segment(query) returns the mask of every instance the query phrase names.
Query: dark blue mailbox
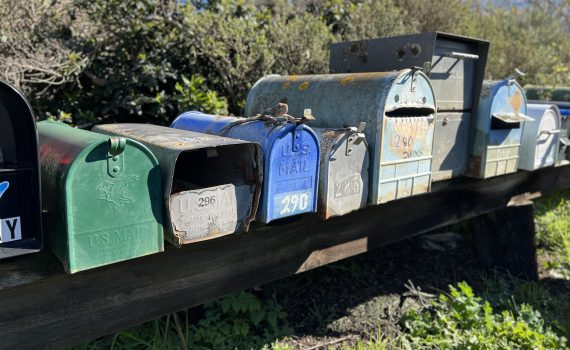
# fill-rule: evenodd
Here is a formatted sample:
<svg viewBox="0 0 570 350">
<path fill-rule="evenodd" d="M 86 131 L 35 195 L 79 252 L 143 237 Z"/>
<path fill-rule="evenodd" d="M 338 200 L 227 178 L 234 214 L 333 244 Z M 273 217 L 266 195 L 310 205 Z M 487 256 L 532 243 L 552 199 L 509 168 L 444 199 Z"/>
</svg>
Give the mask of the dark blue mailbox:
<svg viewBox="0 0 570 350">
<path fill-rule="evenodd" d="M 263 152 L 264 170 L 264 180 L 262 192 L 262 197 L 257 215 L 258 220 L 265 223 L 278 219 L 309 212 L 317 212 L 317 196 L 319 165 L 320 158 L 318 138 L 312 129 L 304 124 L 297 121 L 281 120 L 262 120 L 254 118 L 242 118 L 210 115 L 199 112 L 186 112 L 178 117 L 171 126 L 175 128 L 246 140 L 259 143 Z"/>
<path fill-rule="evenodd" d="M 39 251 L 42 246 L 41 211 L 37 133 L 33 113 L 26 99 L 12 86 L 0 81 L 0 259 Z"/>
</svg>

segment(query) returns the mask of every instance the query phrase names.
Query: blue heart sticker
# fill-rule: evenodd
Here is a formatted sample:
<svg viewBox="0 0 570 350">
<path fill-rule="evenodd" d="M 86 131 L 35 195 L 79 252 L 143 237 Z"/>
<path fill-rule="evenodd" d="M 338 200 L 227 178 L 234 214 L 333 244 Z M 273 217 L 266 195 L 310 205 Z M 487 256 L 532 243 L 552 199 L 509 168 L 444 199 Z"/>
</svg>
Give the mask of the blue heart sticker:
<svg viewBox="0 0 570 350">
<path fill-rule="evenodd" d="M 10 185 L 8 181 L 3 181 L 5 182 L 0 183 L 0 198 L 2 197 L 5 192 L 6 192 Z"/>
</svg>

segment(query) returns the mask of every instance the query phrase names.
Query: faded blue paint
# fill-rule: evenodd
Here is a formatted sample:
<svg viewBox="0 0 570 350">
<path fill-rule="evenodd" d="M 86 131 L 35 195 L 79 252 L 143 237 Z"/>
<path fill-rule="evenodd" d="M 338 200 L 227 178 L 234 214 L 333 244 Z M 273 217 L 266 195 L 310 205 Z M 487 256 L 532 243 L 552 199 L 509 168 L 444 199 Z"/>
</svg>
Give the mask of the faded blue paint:
<svg viewBox="0 0 570 350">
<path fill-rule="evenodd" d="M 522 132 L 522 128 L 527 112 L 527 100 L 523 89 L 513 78 L 499 81 L 485 81 L 482 88 L 477 115 L 476 130 L 472 148 L 469 175 L 484 178 L 516 172 L 517 170 Z M 521 119 L 519 124 L 514 123 L 512 128 L 504 129 L 492 128 L 493 115 L 510 115 L 515 119 Z"/>
<path fill-rule="evenodd" d="M 264 166 L 264 179 L 262 193 L 262 197 L 257 216 L 258 220 L 265 223 L 278 219 L 310 212 L 317 212 L 317 196 L 319 165 L 320 158 L 318 138 L 311 128 L 303 124 L 288 123 L 277 125 L 271 125 L 261 121 L 251 121 L 228 128 L 228 125 L 240 120 L 241 118 L 210 115 L 199 112 L 187 112 L 180 115 L 170 127 L 246 140 L 259 143 L 263 152 Z"/>
<path fill-rule="evenodd" d="M 250 91 L 246 103 L 246 116 L 252 116 L 279 102 L 288 103 L 290 115 L 302 115 L 304 109 L 310 109 L 316 120 L 308 122 L 312 126 L 322 128 L 341 128 L 347 125 L 357 125 L 361 122 L 367 123 L 364 133 L 368 142 L 371 160 L 369 177 L 370 181 L 368 202 L 373 205 L 429 191 L 431 187 L 431 167 L 433 146 L 434 120 L 436 106 L 434 93 L 429 79 L 423 72 L 407 69 L 399 71 L 346 74 L 335 74 L 292 76 L 270 75 L 259 80 Z"/>
</svg>

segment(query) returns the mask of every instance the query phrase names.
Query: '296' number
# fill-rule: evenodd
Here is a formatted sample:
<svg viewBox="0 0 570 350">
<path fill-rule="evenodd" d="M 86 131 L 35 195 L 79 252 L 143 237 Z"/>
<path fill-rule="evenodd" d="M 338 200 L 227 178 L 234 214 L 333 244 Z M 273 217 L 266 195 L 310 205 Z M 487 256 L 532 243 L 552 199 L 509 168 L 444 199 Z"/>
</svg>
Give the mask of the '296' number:
<svg viewBox="0 0 570 350">
<path fill-rule="evenodd" d="M 285 196 L 280 203 L 284 205 L 280 213 L 281 215 L 289 213 L 293 213 L 298 210 L 304 210 L 308 208 L 308 202 L 309 198 L 307 193 L 303 193 L 299 195 L 295 194 Z"/>
<path fill-rule="evenodd" d="M 210 196 L 206 197 L 202 197 L 198 199 L 198 206 L 201 207 L 205 207 L 210 205 L 214 205 L 216 202 L 215 196 Z"/>
</svg>

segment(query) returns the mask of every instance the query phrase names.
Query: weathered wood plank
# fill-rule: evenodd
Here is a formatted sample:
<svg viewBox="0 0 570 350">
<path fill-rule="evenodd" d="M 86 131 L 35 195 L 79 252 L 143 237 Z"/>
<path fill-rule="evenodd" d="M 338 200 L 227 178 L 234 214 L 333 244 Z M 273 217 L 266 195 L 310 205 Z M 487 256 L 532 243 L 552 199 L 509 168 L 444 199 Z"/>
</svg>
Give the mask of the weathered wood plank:
<svg viewBox="0 0 570 350">
<path fill-rule="evenodd" d="M 0 327 L 3 331 L 0 340 L 0 348 L 60 348 L 103 335 L 173 312 L 209 301 L 231 292 L 261 284 L 354 255 L 390 243 L 504 207 L 514 195 L 538 192 L 545 194 L 561 189 L 570 187 L 570 165 L 530 173 L 524 172 L 486 180 L 460 179 L 438 185 L 435 192 L 365 209 L 345 216 L 322 221 L 314 215 L 308 215 L 271 226 L 256 225 L 253 232 L 228 236 L 183 247 L 179 249 L 168 246 L 166 252 L 73 275 L 64 274 L 60 264 L 47 252 L 7 260 L 0 262 Z"/>
</svg>

